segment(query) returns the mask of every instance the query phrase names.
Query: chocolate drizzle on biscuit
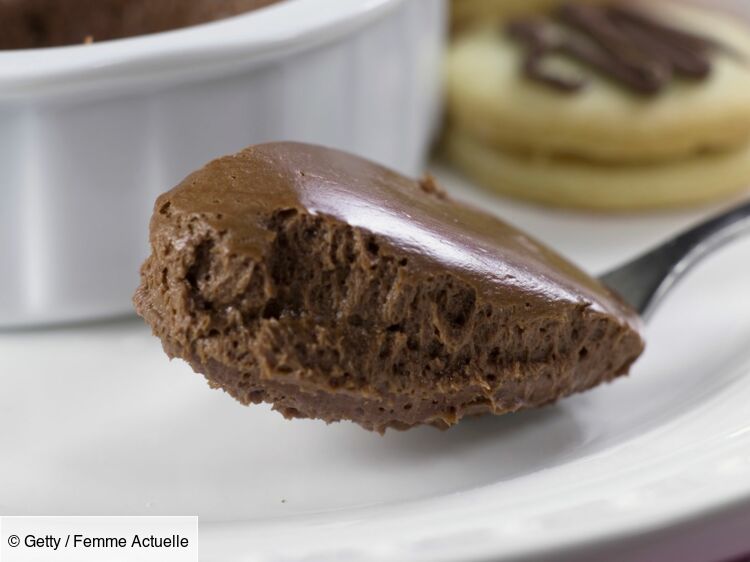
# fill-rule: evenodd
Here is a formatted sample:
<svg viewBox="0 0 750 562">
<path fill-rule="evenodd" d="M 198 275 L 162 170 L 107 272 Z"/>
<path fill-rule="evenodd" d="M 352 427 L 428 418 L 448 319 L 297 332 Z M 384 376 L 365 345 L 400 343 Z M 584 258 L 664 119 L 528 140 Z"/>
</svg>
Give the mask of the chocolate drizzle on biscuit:
<svg viewBox="0 0 750 562">
<path fill-rule="evenodd" d="M 548 19 L 533 18 L 519 19 L 509 22 L 506 29 L 510 36 L 521 42 L 526 49 L 522 69 L 526 77 L 561 91 L 574 92 L 582 90 L 587 84 L 586 78 L 566 76 L 547 69 L 544 64 L 548 57 L 556 55 L 570 58 L 584 64 L 632 91 L 644 95 L 657 95 L 676 77 L 694 80 L 705 80 L 711 72 L 710 54 L 720 46 L 715 41 L 661 22 L 643 11 L 619 4 L 591 5 L 580 3 L 565 3 Z"/>
</svg>

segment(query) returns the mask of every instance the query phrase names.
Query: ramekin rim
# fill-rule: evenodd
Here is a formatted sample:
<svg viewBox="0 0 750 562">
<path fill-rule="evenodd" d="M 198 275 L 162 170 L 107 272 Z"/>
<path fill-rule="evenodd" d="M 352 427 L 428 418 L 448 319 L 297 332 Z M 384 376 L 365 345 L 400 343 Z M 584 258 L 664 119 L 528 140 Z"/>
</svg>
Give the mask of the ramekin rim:
<svg viewBox="0 0 750 562">
<path fill-rule="evenodd" d="M 0 96 L 28 93 L 33 93 L 38 89 L 53 90 L 56 85 L 65 86 L 63 80 L 74 77 L 79 87 L 88 79 L 94 79 L 108 72 L 115 71 L 119 74 L 139 74 L 142 69 L 153 69 L 158 62 L 166 62 L 185 66 L 190 64 L 191 57 L 200 57 L 203 64 L 221 60 L 224 54 L 231 60 L 241 54 L 249 62 L 254 56 L 267 58 L 276 53 L 302 48 L 308 44 L 324 42 L 365 24 L 404 0 L 284 0 L 276 4 L 220 20 L 159 33 L 148 34 L 98 43 L 46 48 L 0 51 Z"/>
</svg>

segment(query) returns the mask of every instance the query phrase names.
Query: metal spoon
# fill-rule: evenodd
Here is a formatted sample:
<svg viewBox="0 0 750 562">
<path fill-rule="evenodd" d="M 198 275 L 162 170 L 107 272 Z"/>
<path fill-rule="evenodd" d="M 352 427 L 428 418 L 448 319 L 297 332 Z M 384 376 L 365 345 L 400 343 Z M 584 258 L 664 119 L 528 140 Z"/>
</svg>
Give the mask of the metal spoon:
<svg viewBox="0 0 750 562">
<path fill-rule="evenodd" d="M 750 201 L 718 215 L 682 233 L 638 257 L 600 276 L 599 280 L 619 294 L 645 318 L 651 314 L 662 299 L 689 270 L 708 254 L 750 230 Z"/>
</svg>

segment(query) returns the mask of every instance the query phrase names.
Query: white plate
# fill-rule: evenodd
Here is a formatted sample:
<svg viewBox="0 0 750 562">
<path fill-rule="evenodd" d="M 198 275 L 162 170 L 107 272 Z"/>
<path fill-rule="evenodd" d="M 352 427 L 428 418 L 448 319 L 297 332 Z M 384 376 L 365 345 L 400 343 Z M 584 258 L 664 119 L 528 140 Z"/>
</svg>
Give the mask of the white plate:
<svg viewBox="0 0 750 562">
<path fill-rule="evenodd" d="M 346 423 L 327 426 L 319 421 L 286 421 L 267 407 L 244 408 L 221 392 L 212 390 L 181 361 L 169 363 L 147 328 L 136 320 L 52 330 L 0 334 L 0 513 L 12 514 L 199 514 L 201 560 L 448 560 L 587 557 L 593 559 L 655 559 L 708 560 L 750 551 L 750 298 L 749 239 L 726 249 L 690 275 L 659 311 L 647 329 L 648 350 L 629 378 L 538 411 L 465 421 L 446 433 L 427 428 L 378 436 Z M 699 218 L 699 212 L 630 217 L 601 217 L 544 211 L 510 203 L 478 192 L 443 172 L 446 187 L 532 231 L 591 270 L 600 271 Z"/>
</svg>

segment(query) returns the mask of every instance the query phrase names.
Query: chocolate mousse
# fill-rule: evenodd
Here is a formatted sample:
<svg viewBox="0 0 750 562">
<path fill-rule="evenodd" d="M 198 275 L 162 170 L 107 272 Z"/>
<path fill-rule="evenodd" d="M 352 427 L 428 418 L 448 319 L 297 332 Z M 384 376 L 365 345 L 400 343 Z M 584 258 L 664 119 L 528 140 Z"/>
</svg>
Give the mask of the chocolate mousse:
<svg viewBox="0 0 750 562">
<path fill-rule="evenodd" d="M 59 46 L 95 42 L 166 31 L 212 21 L 236 15 L 275 3 L 281 0 L 0 0 L 0 49 L 22 49 Z"/>
<path fill-rule="evenodd" d="M 243 404 L 268 402 L 285 416 L 353 421 L 373 431 L 427 424 L 446 428 L 468 414 L 499 414 L 543 405 L 625 374 L 643 349 L 637 314 L 609 290 L 546 247 L 490 215 L 449 199 L 430 178 L 416 182 L 366 160 L 336 150 L 296 143 L 277 143 L 254 146 L 212 162 L 157 199 L 150 227 L 151 254 L 141 269 L 141 282 L 134 299 L 137 310 L 161 340 L 168 356 L 184 358 L 215 387 L 222 388 Z"/>
</svg>

